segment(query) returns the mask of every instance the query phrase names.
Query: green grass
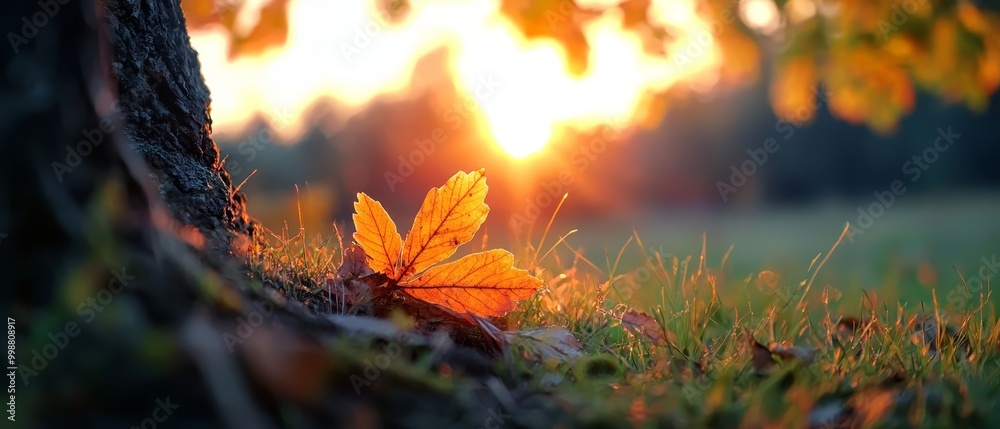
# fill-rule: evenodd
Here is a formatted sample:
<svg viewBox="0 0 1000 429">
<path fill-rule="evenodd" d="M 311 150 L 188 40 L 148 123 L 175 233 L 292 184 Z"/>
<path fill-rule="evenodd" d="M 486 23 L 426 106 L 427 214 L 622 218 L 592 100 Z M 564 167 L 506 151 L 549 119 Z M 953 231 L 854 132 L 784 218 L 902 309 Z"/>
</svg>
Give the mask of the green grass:
<svg viewBox="0 0 1000 429">
<path fill-rule="evenodd" d="M 581 359 L 544 359 L 510 350 L 494 364 L 508 386 L 521 385 L 547 394 L 570 416 L 572 425 L 654 427 L 668 426 L 821 427 L 917 426 L 926 427 L 983 426 L 1000 422 L 996 401 L 1000 371 L 1000 323 L 989 289 L 965 295 L 967 311 L 947 308 L 933 289 L 929 305 L 884 302 L 862 288 L 841 285 L 848 293 L 814 282 L 829 258 L 837 258 L 839 240 L 811 261 L 800 278 L 787 276 L 768 283 L 764 266 L 753 272 L 733 272 L 728 251 L 713 261 L 703 237 L 700 253 L 681 258 L 648 248 L 635 232 L 618 251 L 606 251 L 604 261 L 591 260 L 572 244 L 573 233 L 555 238 L 547 228 L 535 244 L 530 239 L 513 249 L 520 267 L 527 268 L 547 285 L 507 316 L 509 330 L 559 326 L 573 333 L 585 353 Z M 310 239 L 301 227 L 296 235 L 272 234 L 251 250 L 251 267 L 259 287 L 272 287 L 320 312 L 351 313 L 324 286 L 339 262 L 343 240 L 336 230 L 328 239 Z M 392 366 L 400 389 L 461 389 L 456 376 L 418 357 Z M 629 310 L 645 312 L 655 318 L 668 343 L 656 346 L 646 337 L 625 330 L 620 319 Z M 796 359 L 754 360 L 753 339 L 768 347 L 795 346 L 816 351 L 811 363 Z M 378 351 L 380 343 L 338 342 L 331 353 L 338 356 L 367 356 Z M 856 305 L 830 305 L 841 295 L 855 299 Z M 358 358 L 345 364 L 359 366 L 363 359 Z M 850 321 L 857 322 L 856 329 L 847 329 Z"/>
<path fill-rule="evenodd" d="M 640 271 L 650 273 L 649 278 L 620 270 L 622 252 L 604 262 L 605 269 L 580 257 L 558 261 L 542 274 L 550 287 L 523 304 L 513 316 L 517 326 L 564 326 L 572 329 L 588 353 L 610 356 L 627 369 L 625 376 L 610 383 L 625 386 L 646 411 L 671 421 L 700 425 L 803 426 L 820 423 L 914 425 L 936 427 L 996 420 L 994 401 L 998 377 L 997 318 L 988 293 L 969 313 L 945 315 L 941 307 L 911 308 L 863 300 L 859 314 L 838 314 L 822 301 L 823 291 L 811 289 L 822 260 L 813 263 L 804 279 L 782 293 L 758 289 L 750 272 L 745 279 L 722 284 L 716 274 L 725 264 L 725 256 L 714 270 L 704 251 L 695 257 L 666 259 L 645 249 L 637 235 L 633 241 L 644 258 Z M 762 343 L 781 343 L 818 349 L 815 361 L 807 365 L 793 360 L 779 365 L 779 371 L 767 377 L 756 376 L 745 330 Z M 620 319 L 628 308 L 650 312 L 672 340 L 667 346 L 656 346 L 623 330 Z M 659 290 L 659 301 L 622 299 L 624 289 Z M 843 316 L 866 320 L 850 339 L 837 333 Z M 941 321 L 931 336 L 916 335 L 916 328 L 926 317 Z M 832 418 L 822 419 L 818 409 L 830 409 Z M 615 404 L 600 397 L 594 404 Z M 946 325 L 956 331 L 945 335 Z"/>
</svg>

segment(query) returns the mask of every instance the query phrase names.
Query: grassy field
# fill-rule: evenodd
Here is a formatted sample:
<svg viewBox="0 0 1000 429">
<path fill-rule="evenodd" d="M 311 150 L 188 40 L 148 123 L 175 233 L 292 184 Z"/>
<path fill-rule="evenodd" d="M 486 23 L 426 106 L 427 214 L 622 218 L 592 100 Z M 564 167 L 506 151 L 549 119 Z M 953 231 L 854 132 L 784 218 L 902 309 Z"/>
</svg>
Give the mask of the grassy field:
<svg viewBox="0 0 1000 429">
<path fill-rule="evenodd" d="M 959 273 L 967 279 L 978 277 L 980 269 L 987 265 L 983 274 L 990 274 L 989 263 L 1000 257 L 1000 199 L 994 194 L 898 202 L 860 234 L 847 237 L 816 278 L 817 286 L 836 288 L 844 296 L 833 307 L 844 305 L 843 311 L 858 311 L 863 290 L 890 302 L 902 301 L 911 305 L 930 304 L 933 289 L 942 299 L 955 290 L 964 290 Z M 707 265 L 726 278 L 725 284 L 741 286 L 746 277 L 767 269 L 794 283 L 803 279 L 812 260 L 829 249 L 848 221 L 857 225 L 858 205 L 830 204 L 800 208 L 773 209 L 731 213 L 688 211 L 663 212 L 626 219 L 581 224 L 555 225 L 553 231 L 579 230 L 566 239 L 606 270 L 604 252 L 616 253 L 632 236 L 633 227 L 649 251 L 682 258 L 701 254 L 704 236 Z M 644 256 L 634 246 L 634 242 L 624 253 L 620 265 L 627 270 L 639 267 Z M 739 287 L 726 291 L 726 296 L 739 302 L 749 297 Z M 651 285 L 643 297 L 658 298 L 657 285 Z"/>
<path fill-rule="evenodd" d="M 614 222 L 552 227 L 541 244 L 539 234 L 513 248 L 519 264 L 541 278 L 547 286 L 506 318 L 508 348 L 490 363 L 493 375 L 485 379 L 448 366 L 428 364 L 425 352 L 392 364 L 381 388 L 459 396 L 488 384 L 493 400 L 472 405 L 495 413 L 453 418 L 492 427 L 582 426 L 587 427 L 952 427 L 1000 423 L 996 401 L 1000 371 L 1000 325 L 988 286 L 989 268 L 977 282 L 979 268 L 1000 250 L 999 203 L 967 198 L 895 206 L 853 242 L 843 233 L 844 221 L 856 219 L 856 208 L 845 206 L 727 216 L 694 213 L 636 218 L 634 235 L 629 224 Z M 288 271 L 319 285 L 337 257 L 339 242 L 334 238 L 306 245 L 292 238 L 263 250 L 259 272 Z M 345 360 L 345 374 L 385 350 L 385 342 L 342 342 L 335 353 L 358 357 Z M 322 295 L 322 289 L 300 289 L 301 295 Z M 580 229 L 563 240 L 562 227 Z M 397 326 L 413 326 L 401 314 Z M 561 335 L 560 327 L 573 334 L 571 340 Z M 333 312 L 353 313 L 352 309 L 336 308 Z"/>
</svg>

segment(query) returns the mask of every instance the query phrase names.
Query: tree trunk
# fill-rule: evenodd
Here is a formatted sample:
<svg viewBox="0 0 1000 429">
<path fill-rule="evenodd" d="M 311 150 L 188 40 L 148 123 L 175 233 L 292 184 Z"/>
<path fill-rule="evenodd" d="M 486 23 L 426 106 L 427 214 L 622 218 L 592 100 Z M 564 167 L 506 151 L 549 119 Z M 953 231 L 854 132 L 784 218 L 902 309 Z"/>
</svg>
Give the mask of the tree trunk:
<svg viewBox="0 0 1000 429">
<path fill-rule="evenodd" d="M 216 321 L 204 304 L 224 294 L 237 312 L 245 299 L 233 284 L 204 269 L 191 247 L 160 230 L 169 212 L 182 223 L 194 225 L 217 245 L 204 249 L 229 251 L 229 237 L 253 231 L 240 195 L 234 193 L 209 134 L 208 97 L 176 0 L 114 0 L 107 4 L 91 0 L 17 0 L 8 5 L 0 20 L 11 46 L 0 54 L 0 237 L 0 281 L 4 290 L 3 312 L 16 331 L 16 423 L 47 427 L 147 426 L 153 410 L 165 406 L 175 427 L 269 427 L 239 362 L 241 352 L 226 353 L 219 338 L 234 320 Z M 165 204 L 156 195 L 146 163 L 129 148 L 126 139 L 149 162 Z M 113 75 L 121 81 L 119 98 Z M 129 121 L 122 129 L 121 115 Z"/>
<path fill-rule="evenodd" d="M 132 147 L 143 156 L 154 173 L 160 195 L 174 218 L 186 225 L 194 226 L 214 244 L 227 253 L 233 234 L 251 234 L 253 225 L 246 213 L 244 195 L 234 191 L 229 174 L 221 163 L 218 149 L 210 136 L 209 92 L 203 81 L 196 52 L 192 48 L 178 1 L 141 1 L 111 0 L 108 4 L 114 48 L 112 70 L 117 81 L 121 111 L 125 120 L 125 132 Z"/>
</svg>

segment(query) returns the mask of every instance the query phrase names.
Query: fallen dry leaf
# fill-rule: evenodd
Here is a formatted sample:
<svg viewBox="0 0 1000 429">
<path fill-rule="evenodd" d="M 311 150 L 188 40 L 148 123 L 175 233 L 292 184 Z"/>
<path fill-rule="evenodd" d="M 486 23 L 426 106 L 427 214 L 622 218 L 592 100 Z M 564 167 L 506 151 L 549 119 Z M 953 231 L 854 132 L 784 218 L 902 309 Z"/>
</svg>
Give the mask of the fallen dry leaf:
<svg viewBox="0 0 1000 429">
<path fill-rule="evenodd" d="M 851 316 L 841 318 L 841 319 L 836 326 L 836 331 L 834 334 L 836 340 L 842 343 L 848 344 L 852 342 L 856 334 L 863 329 L 864 322 L 859 318 Z"/>
<path fill-rule="evenodd" d="M 366 297 L 370 293 L 371 289 L 367 284 L 356 279 L 326 278 L 326 285 L 331 295 L 341 300 L 345 304 L 351 305 L 365 301 Z"/>
<path fill-rule="evenodd" d="M 393 277 L 396 272 L 402 246 L 402 240 L 393 221 L 380 203 L 372 199 L 363 193 L 358 193 L 358 201 L 354 203 L 355 212 L 353 219 L 356 229 L 353 238 L 362 248 L 369 259 L 369 266 L 374 270 Z"/>
<path fill-rule="evenodd" d="M 807 365 L 814 362 L 817 353 L 817 349 L 785 344 L 774 344 L 769 347 L 771 353 L 780 357 L 783 361 L 787 361 L 797 359 Z"/>
<path fill-rule="evenodd" d="M 513 254 L 500 248 L 488 251 L 469 255 L 456 261 L 431 268 L 419 275 L 399 283 L 399 287 L 413 297 L 432 303 L 442 305 L 458 312 L 469 312 L 484 316 L 499 316 L 514 308 L 516 303 L 529 297 L 541 287 L 542 281 L 528 274 L 526 270 L 513 268 Z"/>
<path fill-rule="evenodd" d="M 782 362 L 797 361 L 807 365 L 815 362 L 816 350 L 814 349 L 790 345 L 773 343 L 768 347 L 758 342 L 749 330 L 745 330 L 746 344 L 750 350 L 751 356 L 751 366 L 756 374 L 761 375 L 770 375 L 776 368 L 777 364 L 776 357 Z"/>
<path fill-rule="evenodd" d="M 746 346 L 750 348 L 751 356 L 751 366 L 755 374 L 766 375 L 772 372 L 777 364 L 770 350 L 765 346 L 758 342 L 750 331 L 745 330 Z"/>
<path fill-rule="evenodd" d="M 666 330 L 653 318 L 645 313 L 629 310 L 622 315 L 621 320 L 622 326 L 629 332 L 634 335 L 645 339 L 658 346 L 664 346 L 668 344 L 668 341 L 676 341 L 672 332 Z"/>
<path fill-rule="evenodd" d="M 856 346 L 855 354 L 860 354 L 862 350 L 861 346 L 866 343 L 873 332 L 877 332 L 881 330 L 880 326 L 877 322 L 870 319 L 861 319 L 857 317 L 849 316 L 844 316 L 839 320 L 831 334 L 831 342 L 836 346 L 843 347 Z"/>
<path fill-rule="evenodd" d="M 954 344 L 956 348 L 960 350 L 969 351 L 969 343 L 967 335 L 961 332 L 953 325 L 946 323 L 941 328 L 937 318 L 933 315 L 929 315 L 924 317 L 914 316 L 909 322 L 909 326 L 912 331 L 910 339 L 913 344 L 927 349 L 933 357 L 937 354 L 939 345 Z"/>
<path fill-rule="evenodd" d="M 403 244 L 403 250 L 398 280 L 420 272 L 433 264 L 440 262 L 453 255 L 457 247 L 471 240 L 487 216 L 490 208 L 484 203 L 488 188 L 485 182 L 485 173 L 483 169 L 470 173 L 458 172 L 440 188 L 432 188 L 428 193 Z"/>
<path fill-rule="evenodd" d="M 471 313 L 466 313 L 462 315 L 470 324 L 479 327 L 484 339 L 489 344 L 487 345 L 497 351 L 502 351 L 507 344 L 507 340 L 503 331 L 489 320 Z"/>
<path fill-rule="evenodd" d="M 533 328 L 519 331 L 504 332 L 508 343 L 519 347 L 527 357 L 539 360 L 546 360 L 550 359 L 565 360 L 582 356 L 582 346 L 569 330 L 562 328 Z"/>
<path fill-rule="evenodd" d="M 352 243 L 343 250 L 343 261 L 337 271 L 340 278 L 345 280 L 363 277 L 375 273 L 367 262 L 367 256 L 362 247 L 356 244 Z"/>
</svg>

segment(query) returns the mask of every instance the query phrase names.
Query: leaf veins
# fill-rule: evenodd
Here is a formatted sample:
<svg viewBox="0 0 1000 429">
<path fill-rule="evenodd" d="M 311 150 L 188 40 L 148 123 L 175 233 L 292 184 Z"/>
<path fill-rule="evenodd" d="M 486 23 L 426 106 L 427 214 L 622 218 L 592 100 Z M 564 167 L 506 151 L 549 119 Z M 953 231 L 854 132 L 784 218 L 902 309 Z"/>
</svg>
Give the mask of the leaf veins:
<svg viewBox="0 0 1000 429">
<path fill-rule="evenodd" d="M 391 277 L 396 271 L 402 246 L 402 240 L 393 221 L 380 203 L 372 199 L 363 193 L 358 193 L 358 201 L 354 203 L 355 212 L 353 219 L 356 231 L 353 236 L 355 241 L 359 244 L 370 259 L 370 266 L 374 271 L 384 273 Z"/>
<path fill-rule="evenodd" d="M 444 260 L 454 254 L 457 247 L 471 240 L 488 215 L 489 207 L 484 203 L 488 188 L 485 181 L 485 171 L 481 170 L 469 173 L 459 172 L 452 176 L 441 188 L 432 188 L 428 193 L 403 244 L 400 270 L 395 278 L 399 280 L 420 272 L 433 264 Z"/>
<path fill-rule="evenodd" d="M 526 270 L 513 268 L 513 254 L 500 248 L 488 251 L 469 255 L 456 261 L 431 268 L 420 275 L 399 283 L 399 287 L 412 296 L 428 302 L 445 306 L 459 312 L 470 312 L 483 316 L 499 316 L 514 308 L 516 303 L 529 297 L 541 287 L 542 281 L 528 274 Z"/>
</svg>

